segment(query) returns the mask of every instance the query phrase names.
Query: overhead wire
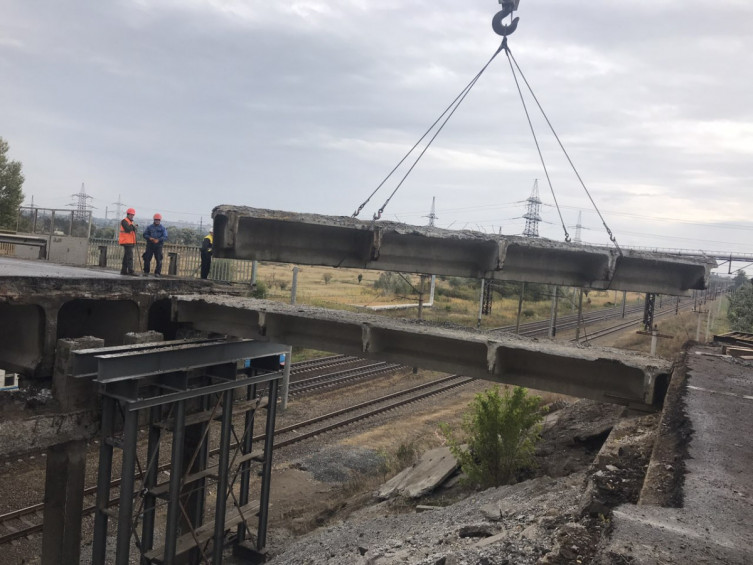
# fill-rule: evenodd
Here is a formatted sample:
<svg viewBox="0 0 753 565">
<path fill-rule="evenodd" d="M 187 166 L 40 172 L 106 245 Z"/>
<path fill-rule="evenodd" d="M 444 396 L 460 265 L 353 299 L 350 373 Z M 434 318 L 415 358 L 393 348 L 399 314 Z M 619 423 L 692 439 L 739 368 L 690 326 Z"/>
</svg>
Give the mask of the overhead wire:
<svg viewBox="0 0 753 565">
<path fill-rule="evenodd" d="M 505 38 L 503 44 L 508 61 L 519 95 L 537 150 L 555 204 L 561 223 L 565 236 L 565 241 L 570 243 L 570 236 L 567 230 L 551 181 L 535 131 L 521 88 L 511 59 L 512 56 Z"/>
<path fill-rule="evenodd" d="M 508 47 L 506 53 L 509 61 L 515 65 L 536 104 L 563 152 L 566 158 L 600 218 L 605 229 L 610 239 L 617 249 L 620 254 L 623 254 L 611 230 L 607 224 L 580 175 L 544 110 L 516 60 Z"/>
<path fill-rule="evenodd" d="M 388 174 L 369 196 L 358 207 L 354 212 L 351 217 L 357 217 L 362 210 L 387 181 L 444 117 L 444 120 L 437 130 L 393 191 L 372 219 L 376 220 L 380 218 L 385 208 L 410 173 L 428 149 L 483 73 L 503 48 L 504 41 L 489 60 L 440 115 L 431 125 L 421 137 Z"/>
</svg>

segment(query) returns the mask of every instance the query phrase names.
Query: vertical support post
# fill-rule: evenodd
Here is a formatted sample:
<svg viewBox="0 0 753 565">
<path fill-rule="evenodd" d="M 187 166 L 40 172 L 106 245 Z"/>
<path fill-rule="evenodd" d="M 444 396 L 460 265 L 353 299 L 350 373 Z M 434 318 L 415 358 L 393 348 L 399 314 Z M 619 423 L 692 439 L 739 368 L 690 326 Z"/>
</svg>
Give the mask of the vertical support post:
<svg viewBox="0 0 753 565">
<path fill-rule="evenodd" d="M 73 235 L 74 216 L 74 212 L 72 209 L 69 224 L 69 231 L 68 236 L 72 237 Z"/>
<path fill-rule="evenodd" d="M 706 331 L 705 334 L 705 342 L 708 343 L 709 339 L 710 330 L 711 322 L 711 315 L 712 309 L 710 305 L 708 306 L 707 313 Z"/>
<path fill-rule="evenodd" d="M 239 473 L 240 486 L 239 499 L 239 503 L 242 507 L 249 503 L 250 496 L 250 477 L 251 461 L 243 461 L 240 466 Z M 246 411 L 244 422 L 244 430 L 245 434 L 242 443 L 242 455 L 252 453 L 254 424 L 255 420 L 256 408 Z M 247 528 L 245 522 L 241 522 L 238 526 L 237 533 L 237 537 L 239 541 L 245 540 Z M 250 400 L 256 397 L 256 393 L 257 385 L 246 386 L 246 399 Z"/>
<path fill-rule="evenodd" d="M 118 523 L 115 565 L 129 565 L 130 561 L 129 556 L 131 536 L 134 485 L 135 481 L 135 469 L 138 425 L 138 412 L 129 410 L 126 405 L 124 417 L 122 466 L 121 471 L 120 498 L 118 512 Z"/>
<path fill-rule="evenodd" d="M 553 294 L 552 299 L 552 303 L 550 317 L 549 338 L 553 340 L 556 335 L 556 324 L 558 309 L 558 286 L 554 286 Z"/>
<path fill-rule="evenodd" d="M 161 434 L 161 430 L 158 424 L 161 418 L 161 406 L 155 406 L 150 409 L 147 453 L 146 472 L 144 478 L 144 486 L 145 492 L 143 509 L 141 549 L 143 554 L 153 548 L 156 501 L 156 497 L 151 492 L 157 483 Z M 141 565 L 150 565 L 149 561 L 142 557 Z"/>
<path fill-rule="evenodd" d="M 520 320 L 522 308 L 523 300 L 524 300 L 525 286 L 526 286 L 525 282 L 521 282 L 520 293 L 517 312 L 516 325 L 515 333 L 518 334 L 519 332 Z"/>
<path fill-rule="evenodd" d="M 626 291 L 623 290 L 622 305 L 622 318 L 625 318 L 626 312 Z"/>
<path fill-rule="evenodd" d="M 183 462 L 186 402 L 182 400 L 176 403 L 174 411 L 174 419 L 173 440 L 171 456 L 171 472 L 169 484 L 168 504 L 165 531 L 164 562 L 172 564 L 175 558 L 176 544 L 178 533 L 178 521 L 180 514 L 180 494 L 183 471 L 180 464 Z"/>
<path fill-rule="evenodd" d="M 209 448 L 208 439 L 205 435 L 208 427 L 207 422 L 185 425 L 185 432 L 183 460 L 181 467 L 185 475 L 203 472 L 207 467 Z M 203 523 L 206 496 L 205 491 L 206 477 L 194 482 L 189 487 L 183 486 L 181 500 L 186 513 L 181 513 L 179 520 L 179 527 L 182 532 L 189 532 L 191 528 L 196 529 Z M 184 557 L 180 557 L 175 561 L 189 563 L 200 563 L 202 558 L 201 548 L 195 547 Z M 209 401 L 209 395 L 201 395 L 199 404 L 202 411 L 206 411 L 210 408 Z"/>
<path fill-rule="evenodd" d="M 576 342 L 580 339 L 580 335 L 582 320 L 582 313 L 583 291 L 582 287 L 579 291 L 578 309 L 577 320 L 576 333 L 575 340 Z"/>
<path fill-rule="evenodd" d="M 420 277 L 418 299 L 418 312 L 417 316 L 419 320 L 423 320 L 423 308 L 424 302 L 423 298 L 424 294 L 425 279 L 425 275 L 421 274 Z"/>
<path fill-rule="evenodd" d="M 113 448 L 110 441 L 114 428 L 114 420 L 116 404 L 116 400 L 107 396 L 103 396 L 102 404 L 101 431 L 97 486 L 95 519 L 92 548 L 92 565 L 104 565 L 106 556 L 107 528 L 108 522 L 107 505 L 109 501 Z"/>
<path fill-rule="evenodd" d="M 680 299 L 679 295 L 676 300 L 676 304 L 675 313 L 677 316 L 679 313 L 679 309 Z"/>
<path fill-rule="evenodd" d="M 98 247 L 99 251 L 99 259 L 98 263 L 99 267 L 103 267 L 103 268 L 107 266 L 107 246 L 105 245 L 101 245 Z"/>
<path fill-rule="evenodd" d="M 257 276 L 258 262 L 255 260 L 252 261 L 251 272 L 251 279 L 250 284 L 253 290 L 257 289 L 256 288 L 257 280 Z"/>
<path fill-rule="evenodd" d="M 168 275 L 178 275 L 179 260 L 179 256 L 177 252 L 168 252 Z"/>
<path fill-rule="evenodd" d="M 699 342 L 700 338 L 701 318 L 701 312 L 698 312 L 697 330 L 696 333 L 696 342 Z"/>
<path fill-rule="evenodd" d="M 435 290 L 436 282 L 436 275 L 431 275 L 430 285 L 430 289 L 429 306 L 433 306 Z"/>
<path fill-rule="evenodd" d="M 52 210 L 51 215 L 51 221 L 50 230 L 48 236 L 47 255 L 45 259 L 49 260 L 51 255 L 52 239 L 55 228 L 55 210 Z"/>
<path fill-rule="evenodd" d="M 293 274 L 291 288 L 291 293 L 290 304 L 295 306 L 296 302 L 298 275 L 299 270 L 298 266 L 293 266 Z"/>
<path fill-rule="evenodd" d="M 292 347 L 289 346 L 286 355 L 286 363 L 283 372 L 282 386 L 281 399 L 281 409 L 282 411 L 286 410 L 288 401 L 289 392 L 290 374 L 292 362 Z"/>
<path fill-rule="evenodd" d="M 227 503 L 229 475 L 229 455 L 231 438 L 233 391 L 229 389 L 223 393 L 223 412 L 221 424 L 221 432 L 218 465 L 218 476 L 216 500 L 213 557 L 213 564 L 222 565 L 225 524 L 225 519 Z"/>
<path fill-rule="evenodd" d="M 52 446 L 47 451 L 45 487 L 44 524 L 42 546 L 42 565 L 56 565 L 60 563 L 76 563 L 80 562 L 81 525 L 86 457 L 86 442 L 82 440 L 75 440 L 65 443 Z"/>
<path fill-rule="evenodd" d="M 480 282 L 480 290 L 479 307 L 477 321 L 477 328 L 481 328 L 481 322 L 483 309 L 484 297 L 484 291 L 485 279 L 482 278 Z"/>
<path fill-rule="evenodd" d="M 269 504 L 272 468 L 274 434 L 276 411 L 277 395 L 279 384 L 279 378 L 269 382 L 267 414 L 265 433 L 264 461 L 262 472 L 260 499 L 260 505 L 257 540 L 257 550 L 262 551 L 266 544 L 267 525 L 269 514 Z"/>
<path fill-rule="evenodd" d="M 654 327 L 651 331 L 651 348 L 650 353 L 652 356 L 656 355 L 657 344 L 658 338 L 658 329 L 655 325 Z"/>
</svg>

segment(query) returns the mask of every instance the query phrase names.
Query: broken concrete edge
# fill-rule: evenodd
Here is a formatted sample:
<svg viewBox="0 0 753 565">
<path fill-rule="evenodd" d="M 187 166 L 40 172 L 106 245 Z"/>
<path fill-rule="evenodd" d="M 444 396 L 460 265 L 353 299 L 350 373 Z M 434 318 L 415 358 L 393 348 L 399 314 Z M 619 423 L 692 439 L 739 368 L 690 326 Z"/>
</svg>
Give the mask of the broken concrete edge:
<svg viewBox="0 0 753 565">
<path fill-rule="evenodd" d="M 423 273 L 429 274 L 533 282 L 606 290 L 640 291 L 687 296 L 690 290 L 707 288 L 711 269 L 718 265 L 713 259 L 682 256 L 656 252 L 577 244 L 537 238 L 488 234 L 466 230 L 454 230 L 384 221 L 364 221 L 349 217 L 299 213 L 220 204 L 213 211 L 215 239 L 214 254 L 219 257 Z M 442 245 L 447 246 L 441 259 L 428 251 L 416 255 L 416 249 L 428 246 L 433 250 Z M 320 239 L 333 240 L 316 254 L 309 242 Z M 552 263 L 556 256 L 562 268 L 554 268 Z M 455 258 L 450 250 L 463 251 Z M 286 230 L 284 223 L 298 230 Z M 328 247 L 336 247 L 334 255 Z"/>
<path fill-rule="evenodd" d="M 638 353 L 606 348 L 586 347 L 513 335 L 491 335 L 487 332 L 464 327 L 438 327 L 424 321 L 391 319 L 370 314 L 331 310 L 308 306 L 292 306 L 260 299 L 193 295 L 173 296 L 173 320 L 178 323 L 193 323 L 197 329 L 248 338 L 384 360 L 499 382 L 630 406 L 640 410 L 654 411 L 660 406 L 664 380 L 668 380 L 671 370 L 671 362 Z M 415 340 L 409 347 L 403 340 L 407 338 Z"/>
<path fill-rule="evenodd" d="M 210 294 L 242 294 L 248 289 L 236 289 L 234 285 L 226 284 L 220 289 L 214 289 L 212 285 L 207 286 L 205 281 L 185 279 L 152 279 L 136 277 L 119 279 L 102 279 L 59 277 L 21 277 L 11 276 L 0 279 L 0 303 L 19 304 L 37 303 L 41 296 L 45 301 L 78 300 L 102 300 L 106 298 L 114 300 L 132 298 L 137 294 L 165 297 L 176 293 L 199 292 Z"/>
<path fill-rule="evenodd" d="M 682 489 L 684 484 L 685 460 L 688 455 L 688 447 L 692 433 L 689 422 L 686 416 L 684 396 L 686 391 L 687 373 L 687 356 L 688 348 L 687 345 L 671 376 L 669 386 L 666 394 L 657 436 L 638 502 L 639 505 L 647 505 L 680 508 L 683 503 Z"/>
<path fill-rule="evenodd" d="M 52 446 L 78 440 L 83 440 L 87 441 L 99 435 L 100 425 L 100 416 L 98 410 L 82 410 L 64 413 L 45 414 L 23 419 L 13 419 L 0 421 L 0 458 L 20 457 L 44 451 Z"/>
</svg>

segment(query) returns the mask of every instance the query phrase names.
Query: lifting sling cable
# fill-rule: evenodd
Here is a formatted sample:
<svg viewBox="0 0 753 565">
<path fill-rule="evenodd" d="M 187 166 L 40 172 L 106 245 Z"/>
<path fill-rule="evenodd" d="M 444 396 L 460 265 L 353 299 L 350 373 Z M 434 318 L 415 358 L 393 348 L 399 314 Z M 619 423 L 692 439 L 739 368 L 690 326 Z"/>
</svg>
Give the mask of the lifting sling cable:
<svg viewBox="0 0 753 565">
<path fill-rule="evenodd" d="M 404 156 L 368 197 L 356 210 L 351 217 L 356 217 L 371 199 L 400 166 L 446 115 L 447 116 L 427 145 L 418 157 L 395 189 L 380 209 L 377 214 L 374 214 L 374 220 L 379 219 L 385 208 L 397 190 L 418 162 L 460 104 L 464 99 L 486 69 L 496 57 L 502 49 L 502 44 L 477 74 L 440 115 L 408 152 Z"/>
<path fill-rule="evenodd" d="M 515 69 L 511 60 L 511 54 L 505 38 L 503 45 L 508 58 L 511 70 L 529 126 L 532 133 L 539 157 L 558 213 L 565 236 L 565 241 L 570 243 L 570 237 L 563 219 L 562 215 L 543 156 L 540 147 L 520 86 Z"/>
<path fill-rule="evenodd" d="M 598 215 L 610 239 L 621 256 L 623 254 L 611 230 L 608 226 L 591 195 L 560 139 L 553 127 L 526 78 L 510 50 L 506 48 L 508 59 L 512 61 L 520 74 L 550 129 L 567 159 L 570 165 Z"/>
</svg>

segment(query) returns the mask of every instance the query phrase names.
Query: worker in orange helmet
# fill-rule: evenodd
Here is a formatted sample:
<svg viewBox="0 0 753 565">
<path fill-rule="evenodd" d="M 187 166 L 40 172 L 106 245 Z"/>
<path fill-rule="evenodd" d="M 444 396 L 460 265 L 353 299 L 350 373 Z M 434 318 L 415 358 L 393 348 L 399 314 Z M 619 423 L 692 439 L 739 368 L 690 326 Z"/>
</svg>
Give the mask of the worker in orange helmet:
<svg viewBox="0 0 753 565">
<path fill-rule="evenodd" d="M 136 242 L 136 232 L 138 225 L 133 222 L 136 211 L 132 208 L 126 210 L 126 217 L 120 223 L 120 228 L 118 241 L 123 250 L 123 256 L 121 272 L 122 275 L 135 275 L 133 264 L 133 252 Z"/>
<path fill-rule="evenodd" d="M 153 215 L 153 223 L 148 226 L 144 231 L 143 236 L 146 241 L 146 250 L 143 255 L 144 263 L 144 275 L 150 274 L 150 268 L 152 256 L 155 258 L 156 264 L 154 273 L 155 277 L 160 277 L 161 273 L 163 258 L 163 244 L 168 238 L 168 233 L 166 228 L 161 223 L 162 218 L 161 214 L 157 213 Z"/>
</svg>

